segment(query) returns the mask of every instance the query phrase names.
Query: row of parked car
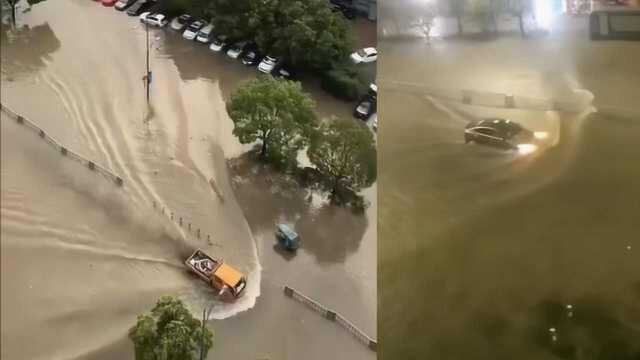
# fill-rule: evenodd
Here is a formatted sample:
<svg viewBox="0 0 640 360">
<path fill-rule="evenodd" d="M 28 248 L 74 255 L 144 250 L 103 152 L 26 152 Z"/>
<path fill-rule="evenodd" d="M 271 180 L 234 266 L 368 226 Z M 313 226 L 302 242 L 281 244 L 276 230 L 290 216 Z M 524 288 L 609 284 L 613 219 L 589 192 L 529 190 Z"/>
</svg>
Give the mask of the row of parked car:
<svg viewBox="0 0 640 360">
<path fill-rule="evenodd" d="M 210 50 L 214 52 L 223 52 L 233 59 L 239 59 L 245 66 L 257 66 L 257 70 L 265 74 L 270 74 L 276 78 L 295 79 L 295 74 L 291 66 L 276 56 L 261 54 L 256 44 L 249 41 L 236 41 L 223 34 L 216 34 L 214 25 L 202 19 L 197 19 L 187 13 L 170 19 L 166 13 L 159 9 L 155 0 L 100 0 L 104 6 L 114 6 L 116 10 L 125 11 L 130 16 L 138 16 L 140 21 L 149 25 L 161 28 L 168 26 L 174 31 L 181 32 L 184 39 L 208 45 Z M 361 100 L 354 110 L 354 116 L 365 121 L 371 118 L 372 125 L 376 130 L 377 122 L 375 116 L 377 105 L 377 88 L 376 84 L 371 84 L 366 95 Z M 351 55 L 352 61 L 356 63 L 374 62 L 377 58 L 377 52 L 375 48 L 364 48 Z"/>
<path fill-rule="evenodd" d="M 215 34 L 213 25 L 202 19 L 197 19 L 188 14 L 178 16 L 170 20 L 167 14 L 160 10 L 156 10 L 156 2 L 152 0 L 116 0 L 101 0 L 104 6 L 115 5 L 115 10 L 126 11 L 129 16 L 138 16 L 140 21 L 149 25 L 162 28 L 168 25 L 172 30 L 182 32 L 183 39 L 192 40 L 209 45 L 209 49 L 215 52 L 224 52 L 233 59 L 239 59 L 247 66 L 256 66 L 260 72 L 279 78 L 293 79 L 294 71 L 276 56 L 264 55 L 260 53 L 256 44 L 248 41 L 234 41 L 224 34 Z"/>
</svg>

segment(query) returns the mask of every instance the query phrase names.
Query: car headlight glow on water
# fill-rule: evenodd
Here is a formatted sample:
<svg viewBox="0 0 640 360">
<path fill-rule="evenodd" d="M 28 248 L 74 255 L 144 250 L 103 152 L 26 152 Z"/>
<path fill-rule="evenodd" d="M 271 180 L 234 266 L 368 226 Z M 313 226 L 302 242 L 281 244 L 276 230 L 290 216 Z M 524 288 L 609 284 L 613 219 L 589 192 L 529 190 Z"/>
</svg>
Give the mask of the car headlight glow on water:
<svg viewBox="0 0 640 360">
<path fill-rule="evenodd" d="M 554 15 L 552 6 L 551 1 L 547 0 L 534 0 L 534 6 L 533 11 L 538 24 L 542 29 L 546 30 L 550 30 L 552 22 Z"/>
<path fill-rule="evenodd" d="M 535 139 L 542 140 L 546 139 L 548 138 L 548 134 L 547 132 L 537 131 L 533 133 Z"/>
<path fill-rule="evenodd" d="M 518 154 L 523 155 L 527 155 L 532 153 L 536 151 L 538 148 L 536 145 L 532 144 L 518 144 L 517 147 Z"/>
</svg>

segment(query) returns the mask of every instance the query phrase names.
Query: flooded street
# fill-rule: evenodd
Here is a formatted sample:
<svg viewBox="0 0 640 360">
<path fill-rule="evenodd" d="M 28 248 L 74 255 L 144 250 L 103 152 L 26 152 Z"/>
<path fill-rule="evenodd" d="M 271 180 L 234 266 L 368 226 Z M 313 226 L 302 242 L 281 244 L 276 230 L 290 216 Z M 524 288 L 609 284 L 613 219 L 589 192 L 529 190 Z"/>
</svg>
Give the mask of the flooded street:
<svg viewBox="0 0 640 360">
<path fill-rule="evenodd" d="M 2 359 L 108 359 L 133 357 L 133 348 L 125 335 L 139 313 L 149 310 L 161 294 L 178 295 L 196 315 L 206 305 L 214 305 L 211 322 L 216 342 L 209 358 L 299 358 L 372 359 L 375 355 L 341 328 L 282 294 L 283 285 L 293 286 L 346 316 L 375 338 L 376 289 L 375 202 L 365 216 L 305 202 L 303 197 L 283 200 L 267 197 L 251 174 L 228 166 L 227 162 L 249 150 L 231 135 L 233 125 L 225 110 L 225 99 L 243 82 L 257 76 L 257 72 L 168 30 L 151 29 L 152 53 L 151 112 L 146 109 L 142 76 L 145 70 L 145 33 L 138 20 L 89 0 L 74 0 L 59 2 L 44 2 L 18 14 L 18 30 L 2 29 L 2 104 L 34 121 L 59 142 L 118 174 L 125 181 L 122 188 L 90 172 L 82 165 L 65 158 L 2 112 L 1 235 Z M 214 301 L 213 290 L 186 271 L 183 260 L 198 247 L 242 270 L 248 277 L 248 287 L 242 299 L 232 304 Z M 294 259 L 287 258 L 273 249 L 273 225 L 276 220 L 293 222 L 308 242 Z M 352 104 L 336 101 L 313 84 L 307 89 L 318 103 L 318 115 L 351 118 Z M 353 228 L 343 234 L 325 230 L 342 221 Z M 263 207 L 264 212 L 252 213 L 251 201 Z M 375 200 L 375 186 L 366 192 Z"/>
<path fill-rule="evenodd" d="M 640 149 L 640 75 L 636 69 L 640 59 L 640 46 L 633 42 L 591 42 L 587 37 L 586 18 L 559 17 L 550 34 L 522 39 L 518 33 L 506 32 L 485 40 L 458 38 L 433 38 L 430 45 L 423 38 L 380 40 L 379 81 L 381 85 L 380 174 L 380 208 L 379 269 L 382 311 L 380 318 L 381 359 L 634 359 L 640 357 Z M 469 121 L 487 117 L 500 117 L 514 120 L 529 130 L 548 132 L 547 145 L 528 155 L 464 142 L 464 129 Z M 591 104 L 580 111 L 537 111 L 526 108 L 504 109 L 482 103 L 463 105 L 463 90 L 553 101 L 591 98 Z M 459 100 L 444 99 L 427 86 L 459 94 Z M 414 90 L 423 84 L 424 94 Z"/>
</svg>

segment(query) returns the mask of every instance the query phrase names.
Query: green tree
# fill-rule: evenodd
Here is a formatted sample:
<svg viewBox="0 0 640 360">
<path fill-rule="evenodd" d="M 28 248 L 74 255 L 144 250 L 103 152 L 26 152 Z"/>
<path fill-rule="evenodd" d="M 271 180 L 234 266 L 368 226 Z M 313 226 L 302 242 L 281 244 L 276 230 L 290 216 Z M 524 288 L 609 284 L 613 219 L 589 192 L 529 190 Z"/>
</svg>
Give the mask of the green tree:
<svg viewBox="0 0 640 360">
<path fill-rule="evenodd" d="M 308 143 L 308 137 L 316 119 L 313 109 L 315 105 L 309 95 L 303 92 L 300 83 L 286 80 L 277 80 L 269 76 L 264 76 L 250 81 L 233 93 L 227 106 L 229 114 L 234 123 L 234 128 L 233 132 L 243 144 L 261 141 L 261 156 L 270 160 L 281 167 L 287 167 L 295 165 L 298 151 Z"/>
<path fill-rule="evenodd" d="M 261 6 L 257 3 L 262 3 L 262 1 L 242 0 L 209 0 L 209 4 L 208 11 L 217 34 L 223 34 L 233 39 L 252 39 L 256 34 L 256 29 L 250 27 L 250 22 L 252 6 Z"/>
<path fill-rule="evenodd" d="M 194 360 L 197 354 L 200 358 L 204 358 L 213 344 L 213 334 L 209 329 L 201 325 L 201 321 L 195 319 L 180 300 L 169 296 L 163 296 L 158 301 L 150 314 L 143 314 L 138 316 L 136 324 L 129 331 L 129 337 L 134 344 L 136 360 Z"/>
<path fill-rule="evenodd" d="M 348 23 L 343 16 L 332 11 L 327 0 L 263 0 L 252 2 L 249 17 L 249 26 L 254 39 L 262 51 L 272 55 L 285 58 L 294 66 L 316 70 L 323 70 L 331 68 L 336 64 L 345 60 L 353 47 L 353 40 Z"/>
<path fill-rule="evenodd" d="M 353 191 L 357 192 L 364 187 L 371 185 L 376 177 L 376 151 L 372 133 L 367 127 L 356 121 L 333 119 L 321 124 L 308 149 L 308 156 L 312 164 L 316 166 L 317 170 L 330 180 L 332 197 L 334 201 L 341 185 Z"/>
</svg>

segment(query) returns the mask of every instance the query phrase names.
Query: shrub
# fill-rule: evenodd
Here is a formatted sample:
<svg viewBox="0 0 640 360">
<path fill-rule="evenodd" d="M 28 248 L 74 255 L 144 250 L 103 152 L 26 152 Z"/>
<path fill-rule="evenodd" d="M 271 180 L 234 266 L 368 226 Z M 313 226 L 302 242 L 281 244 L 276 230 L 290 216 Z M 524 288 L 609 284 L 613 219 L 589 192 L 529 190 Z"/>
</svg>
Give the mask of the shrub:
<svg viewBox="0 0 640 360">
<path fill-rule="evenodd" d="M 346 67 L 341 67 L 324 72 L 322 76 L 321 88 L 340 99 L 348 101 L 354 101 L 359 99 L 364 94 L 366 86 L 361 81 L 355 71 Z"/>
</svg>

